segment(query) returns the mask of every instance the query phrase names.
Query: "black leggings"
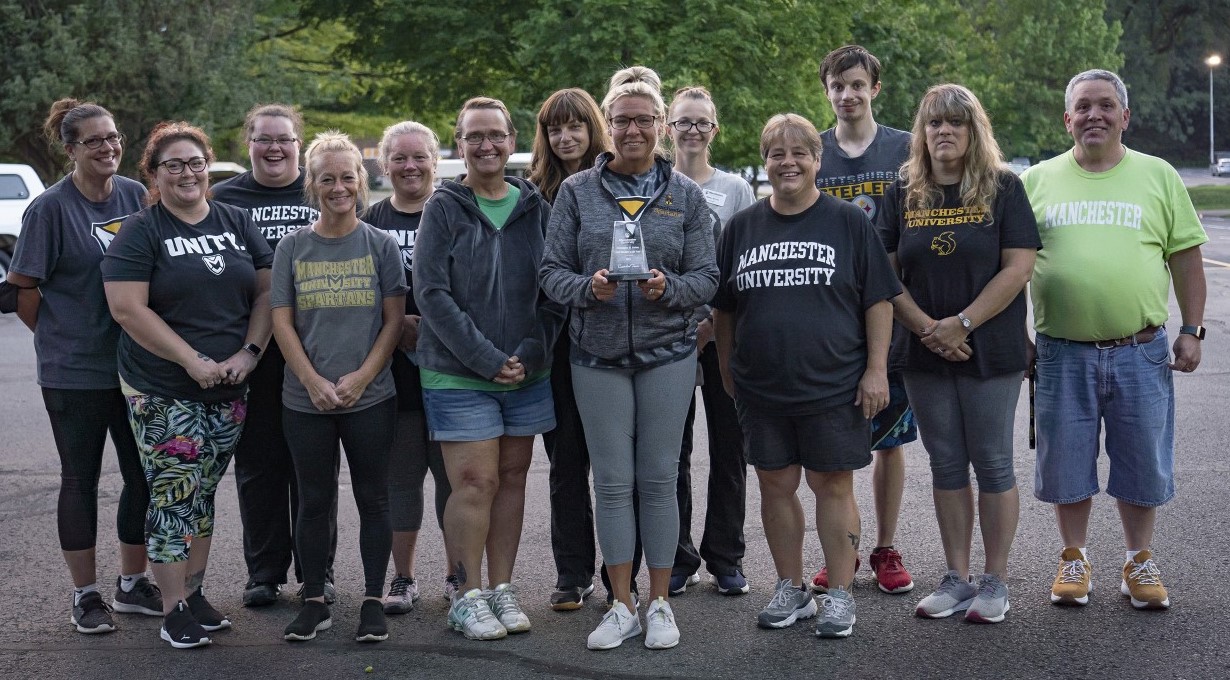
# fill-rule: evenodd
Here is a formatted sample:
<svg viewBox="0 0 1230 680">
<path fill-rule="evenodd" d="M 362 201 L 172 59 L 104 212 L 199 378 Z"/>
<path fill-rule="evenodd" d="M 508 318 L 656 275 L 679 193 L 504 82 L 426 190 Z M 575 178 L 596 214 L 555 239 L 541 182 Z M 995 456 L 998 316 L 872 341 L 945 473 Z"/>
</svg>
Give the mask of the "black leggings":
<svg viewBox="0 0 1230 680">
<path fill-rule="evenodd" d="M 145 514 L 148 503 L 148 489 L 134 437 L 128 421 L 124 398 L 118 388 L 93 390 L 41 388 L 61 464 L 61 483 L 58 500 L 57 524 L 61 549 L 67 551 L 93 549 L 97 543 L 98 489 L 106 437 L 109 430 L 115 448 L 123 484 L 118 504 L 116 522 L 119 542 L 131 545 L 145 545 Z"/>
<path fill-rule="evenodd" d="M 303 565 L 304 598 L 323 596 L 331 532 L 329 514 L 336 501 L 338 487 L 338 441 L 345 448 L 353 492 L 360 520 L 360 551 L 365 575 L 365 597 L 381 597 L 391 548 L 391 528 L 388 498 L 388 458 L 393 439 L 397 405 L 396 399 L 388 399 L 359 411 L 339 414 L 325 412 L 305 413 L 283 408 L 284 431 L 291 453 L 298 482 L 299 506 L 295 535 L 298 553 Z"/>
</svg>

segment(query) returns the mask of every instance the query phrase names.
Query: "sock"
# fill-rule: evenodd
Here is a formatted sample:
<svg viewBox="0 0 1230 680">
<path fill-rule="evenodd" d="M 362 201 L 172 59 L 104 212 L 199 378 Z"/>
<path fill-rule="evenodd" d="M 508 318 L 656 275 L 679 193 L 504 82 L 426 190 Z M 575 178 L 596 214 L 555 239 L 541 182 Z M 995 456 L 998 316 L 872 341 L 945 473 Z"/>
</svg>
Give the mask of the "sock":
<svg viewBox="0 0 1230 680">
<path fill-rule="evenodd" d="M 1136 556 L 1141 551 L 1133 550 L 1126 550 L 1126 562 L 1132 562 Z"/>
<path fill-rule="evenodd" d="M 1079 549 L 1081 553 L 1084 560 L 1088 562 L 1088 558 L 1087 551 L 1086 547 L 1080 547 Z"/>
<path fill-rule="evenodd" d="M 92 583 L 82 587 L 74 589 L 73 605 L 76 606 L 84 595 L 91 592 L 97 592 L 97 583 Z"/>
<path fill-rule="evenodd" d="M 893 545 L 891 544 L 885 546 L 878 546 L 873 549 L 872 553 L 874 554 L 886 549 L 893 549 Z"/>
<path fill-rule="evenodd" d="M 145 572 L 129 575 L 121 575 L 120 580 L 120 587 L 123 592 L 127 593 L 132 591 L 137 581 L 141 578 L 145 577 Z"/>
</svg>

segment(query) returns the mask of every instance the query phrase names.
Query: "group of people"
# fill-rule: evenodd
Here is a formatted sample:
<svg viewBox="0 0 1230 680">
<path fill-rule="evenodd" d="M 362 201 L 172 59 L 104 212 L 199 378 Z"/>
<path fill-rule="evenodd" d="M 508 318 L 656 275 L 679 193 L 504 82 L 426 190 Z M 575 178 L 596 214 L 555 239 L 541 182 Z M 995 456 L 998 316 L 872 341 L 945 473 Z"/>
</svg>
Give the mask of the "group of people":
<svg viewBox="0 0 1230 680">
<path fill-rule="evenodd" d="M 640 65 L 616 72 L 601 103 L 575 87 L 552 94 L 538 112 L 528 179 L 504 175 L 518 133 L 502 101 L 476 96 L 461 107 L 453 136 L 467 173 L 436 185 L 440 141 L 428 127 L 406 120 L 386 129 L 377 155 L 394 193 L 372 205 L 362 153 L 344 133 L 319 133 L 300 158 L 304 122 L 293 106 L 258 105 L 244 124 L 252 170 L 209 190 L 210 139 L 190 123 L 162 123 L 151 134 L 139 164 L 147 186 L 117 175 L 125 140 L 107 109 L 67 98 L 54 104 L 44 130 L 67 155 L 73 170 L 30 205 L 9 275 L 21 319 L 34 331 L 39 379 L 63 470 L 58 512 L 59 540 L 74 586 L 70 618 L 80 633 L 114 631 L 112 611 L 164 617 L 160 636 L 176 649 L 202 646 L 231 621 L 204 597 L 217 487 L 233 456 L 248 577 L 242 604 L 253 608 L 276 602 L 293 563 L 303 605 L 283 635 L 301 642 L 332 626 L 340 455 L 344 448 L 357 509 L 365 585 L 356 640 L 386 640 L 386 615 L 410 612 L 421 593 L 413 562 L 430 469 L 447 558 L 448 624 L 469 639 L 490 640 L 531 629 L 514 579 L 534 437 L 542 435 L 550 462 L 551 539 L 557 574 L 551 609 L 581 609 L 600 571 L 610 605 L 586 641 L 590 649 L 611 649 L 638 635 L 651 650 L 677 646 L 681 635 L 669 599 L 698 583 L 702 560 L 723 595 L 750 591 L 743 569 L 746 465 L 755 467 L 775 586 L 756 623 L 775 630 L 815 616 L 818 637 L 848 637 L 857 618 L 851 586 L 863 555 L 853 472 L 871 464 L 877 540 L 867 557 L 881 591 L 905 594 L 915 583 L 894 543 L 905 475 L 903 446 L 920 436 L 931 463 L 934 504 L 947 570 L 916 607 L 918 617 L 1002 622 L 1011 606 L 1004 580 L 1020 510 L 1013 458 L 1014 417 L 1023 378 L 1036 371 L 1038 451 L 1034 495 L 1054 505 L 1062 546 L 1051 601 L 1086 605 L 1092 586 L 1086 535 L 1102 429 L 1127 548 L 1120 589 L 1138 609 L 1170 606 L 1151 547 L 1156 508 L 1173 497 L 1173 370 L 1192 372 L 1199 365 L 1205 288 L 1199 248 L 1206 236 L 1174 169 L 1121 143 L 1130 116 L 1123 81 L 1102 69 L 1077 74 L 1066 87 L 1064 120 L 1074 148 L 1017 176 L 1007 168 L 980 100 L 962 85 L 936 84 L 922 97 L 910 133 L 876 123 L 871 105 L 881 89 L 880 62 L 861 46 L 844 46 L 825 56 L 818 73 L 838 123 L 822 133 L 798 114 L 777 114 L 764 125 L 759 148 L 773 194 L 757 202 L 746 180 L 712 167 L 708 151 L 720 129 L 714 97 L 703 87 L 682 87 L 666 105 L 657 73 Z M 109 605 L 96 584 L 97 485 L 108 431 L 125 481 L 117 513 L 121 572 Z M 690 465 L 697 385 L 701 388 L 710 440 L 709 500 L 699 549 L 692 543 Z M 825 567 L 809 579 L 804 573 L 802 479 L 811 487 Z M 1167 295 L 1172 280 L 1182 317 L 1169 359 Z M 977 515 L 986 561 L 974 570 L 970 550 Z M 636 579 L 642 560 L 648 569 L 648 605 L 642 617 Z M 1031 280 L 1036 336 L 1028 334 L 1026 286 Z"/>
</svg>

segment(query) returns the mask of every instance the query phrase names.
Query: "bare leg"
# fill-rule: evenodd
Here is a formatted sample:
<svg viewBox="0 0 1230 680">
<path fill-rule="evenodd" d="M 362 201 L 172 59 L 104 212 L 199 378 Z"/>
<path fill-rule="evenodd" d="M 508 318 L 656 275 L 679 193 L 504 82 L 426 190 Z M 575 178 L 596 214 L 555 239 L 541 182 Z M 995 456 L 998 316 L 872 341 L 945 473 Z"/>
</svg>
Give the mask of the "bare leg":
<svg viewBox="0 0 1230 680">
<path fill-rule="evenodd" d="M 789 578 L 793 584 L 799 587 L 803 586 L 803 561 L 802 554 L 805 519 L 797 491 L 802 475 L 802 466 L 794 465 L 781 470 L 756 470 L 761 492 L 761 516 L 766 538 L 775 567 L 778 579 Z"/>
<path fill-rule="evenodd" d="M 1065 504 L 1058 504 L 1054 506 L 1058 528 L 1065 547 L 1086 547 L 1088 527 L 1092 506 L 1092 497 L 1075 503 Z"/>
<path fill-rule="evenodd" d="M 82 550 L 68 551 L 61 551 L 68 567 L 75 587 L 80 588 L 97 582 L 96 565 L 96 551 L 94 547 Z M 139 546 L 141 550 L 144 558 L 144 546 Z"/>
<path fill-rule="evenodd" d="M 492 503 L 499 487 L 499 439 L 493 439 L 477 442 L 442 442 L 443 457 L 452 489 L 444 514 L 444 532 L 448 553 L 456 563 L 454 567 L 461 584 L 461 592 L 482 587 L 481 571 L 484 548 L 488 534 Z"/>
<path fill-rule="evenodd" d="M 849 588 L 853 580 L 860 542 L 861 527 L 859 513 L 853 493 L 853 471 L 826 472 L 822 473 L 808 470 L 805 477 L 816 498 L 816 524 L 828 572 L 830 586 Z"/>
<path fill-rule="evenodd" d="M 630 611 L 635 612 L 636 607 L 631 595 L 632 561 L 614 565 L 608 564 L 606 567 L 611 586 L 611 592 L 614 599 L 624 603 Z M 665 571 L 667 580 L 667 594 L 669 594 L 669 584 L 670 568 L 663 570 L 650 570 L 652 581 L 653 571 Z"/>
<path fill-rule="evenodd" d="M 170 613 L 178 603 L 186 598 L 185 586 L 188 569 L 188 561 L 171 563 L 151 563 L 150 566 L 158 586 L 162 593 L 163 615 Z"/>
<path fill-rule="evenodd" d="M 1000 493 L 979 492 L 978 499 L 979 521 L 986 559 L 985 572 L 1003 577 L 1007 572 L 1008 555 L 1016 533 L 1019 517 L 1019 492 L 1017 486 Z"/>
<path fill-rule="evenodd" d="M 191 545 L 186 571 L 185 592 L 190 594 L 203 584 L 204 577 L 213 536 L 204 538 L 194 538 Z"/>
<path fill-rule="evenodd" d="M 957 490 L 947 490 L 933 489 L 934 503 L 948 570 L 956 570 L 962 579 L 968 578 L 974 516 L 973 491 L 967 486 Z"/>
<path fill-rule="evenodd" d="M 526 478 L 532 457 L 533 437 L 518 437 L 504 436 L 499 439 L 499 483 L 491 507 L 488 533 L 486 539 L 488 579 L 491 586 L 510 582 L 519 546 L 523 523 Z"/>
<path fill-rule="evenodd" d="M 672 573 L 672 567 L 666 567 L 664 568 L 648 568 L 650 580 L 650 596 L 653 601 L 661 597 L 669 600 L 669 584 Z"/>
<path fill-rule="evenodd" d="M 1127 549 L 1136 551 L 1150 549 L 1153 537 L 1157 511 L 1157 507 L 1144 507 L 1118 501 L 1118 508 L 1124 531 Z"/>
<path fill-rule="evenodd" d="M 146 572 L 147 563 L 146 546 L 143 544 L 131 544 L 119 543 L 120 570 L 122 575 L 128 575 Z"/>
<path fill-rule="evenodd" d="M 417 541 L 418 531 L 410 531 L 400 532 L 395 530 L 392 534 L 392 560 L 396 576 L 414 578 L 414 560 Z"/>
<path fill-rule="evenodd" d="M 876 518 L 876 547 L 885 547 L 893 545 L 902 502 L 905 477 L 905 466 L 904 447 L 899 446 L 875 451 L 872 479 L 874 506 Z"/>
</svg>

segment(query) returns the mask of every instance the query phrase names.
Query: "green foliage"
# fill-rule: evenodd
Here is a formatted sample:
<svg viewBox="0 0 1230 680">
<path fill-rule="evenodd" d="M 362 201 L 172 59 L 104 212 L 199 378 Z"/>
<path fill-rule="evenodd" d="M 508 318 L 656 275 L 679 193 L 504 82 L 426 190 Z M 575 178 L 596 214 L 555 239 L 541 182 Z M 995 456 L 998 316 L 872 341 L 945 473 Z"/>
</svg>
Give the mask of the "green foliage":
<svg viewBox="0 0 1230 680">
<path fill-rule="evenodd" d="M 1230 185 L 1204 185 L 1188 187 L 1187 190 L 1197 210 L 1230 210 Z"/>
</svg>

